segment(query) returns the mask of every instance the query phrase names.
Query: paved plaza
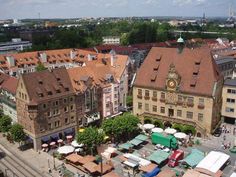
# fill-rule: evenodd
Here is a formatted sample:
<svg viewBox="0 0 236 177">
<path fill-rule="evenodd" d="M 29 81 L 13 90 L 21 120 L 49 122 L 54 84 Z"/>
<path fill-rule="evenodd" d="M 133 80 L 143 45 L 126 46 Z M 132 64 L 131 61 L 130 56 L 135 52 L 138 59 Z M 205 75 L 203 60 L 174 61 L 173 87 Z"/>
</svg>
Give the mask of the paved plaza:
<svg viewBox="0 0 236 177">
<path fill-rule="evenodd" d="M 0 133 L 0 148 L 5 151 L 14 153 L 17 158 L 30 167 L 38 172 L 44 177 L 48 177 L 52 176 L 55 177 L 59 176 L 59 171 L 54 169 L 60 167 L 64 162 L 53 158 L 49 153 L 43 152 L 37 152 L 32 149 L 29 149 L 21 152 L 18 148 L 19 145 L 10 143 Z M 223 171 L 224 173 L 223 177 L 229 177 L 233 172 L 236 159 L 236 154 L 230 153 L 228 149 L 223 149 L 222 142 L 231 142 L 231 145 L 234 145 L 234 141 L 235 137 L 232 131 L 226 134 L 222 133 L 220 137 L 211 136 L 207 139 L 200 139 L 200 145 L 195 145 L 192 147 L 185 148 L 181 146 L 180 149 L 184 150 L 185 156 L 190 153 L 192 148 L 194 147 L 207 153 L 213 150 L 221 151 L 230 155 L 231 159 L 231 164 L 227 166 Z M 124 153 L 118 151 L 118 155 L 112 159 L 113 164 L 115 169 L 115 172 L 121 176 L 131 176 L 128 172 L 124 167 L 119 157 Z M 145 156 L 148 156 L 154 152 L 154 146 L 149 139 L 147 144 L 141 145 L 138 149 L 134 149 L 134 154 L 138 154 L 142 156 L 145 154 Z M 65 167 L 70 171 L 75 174 L 79 173 L 82 174 L 84 173 L 68 164 L 65 164 Z M 231 125 L 225 125 L 229 130 L 233 130 L 235 126 Z M 186 170 L 179 167 L 177 167 L 174 169 L 180 172 Z M 135 174 L 136 177 L 141 177 L 141 173 L 137 173 L 139 174 Z M 169 168 L 166 164 L 162 169 Z M 227 136 L 225 140 L 223 139 L 224 135 Z M 49 173 L 49 169 L 51 169 L 51 173 Z M 196 137 L 194 141 L 197 139 Z"/>
</svg>

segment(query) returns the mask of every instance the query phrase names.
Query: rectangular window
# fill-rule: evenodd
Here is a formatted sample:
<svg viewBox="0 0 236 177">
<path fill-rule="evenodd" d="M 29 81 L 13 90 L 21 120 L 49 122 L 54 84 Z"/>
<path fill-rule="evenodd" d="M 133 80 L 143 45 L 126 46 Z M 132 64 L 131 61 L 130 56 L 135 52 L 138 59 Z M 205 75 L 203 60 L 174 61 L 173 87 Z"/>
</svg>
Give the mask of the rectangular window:
<svg viewBox="0 0 236 177">
<path fill-rule="evenodd" d="M 47 105 L 45 104 L 43 104 L 43 108 L 46 109 L 47 107 Z"/>
<path fill-rule="evenodd" d="M 165 93 L 163 92 L 161 92 L 161 99 L 165 99 Z"/>
<path fill-rule="evenodd" d="M 69 119 L 67 118 L 65 118 L 65 124 L 69 124 Z"/>
<path fill-rule="evenodd" d="M 235 99 L 227 98 L 226 102 L 227 100 L 227 103 L 235 103 Z"/>
<path fill-rule="evenodd" d="M 204 105 L 204 98 L 199 98 L 199 105 Z"/>
<path fill-rule="evenodd" d="M 149 104 L 146 103 L 145 106 L 145 111 L 149 111 Z"/>
<path fill-rule="evenodd" d="M 50 117 L 52 116 L 50 110 L 48 113 L 47 111 L 47 116 Z"/>
<path fill-rule="evenodd" d="M 74 110 L 74 105 L 71 105 L 70 108 L 70 110 Z"/>
<path fill-rule="evenodd" d="M 139 102 L 138 105 L 138 109 L 142 109 L 142 103 Z"/>
<path fill-rule="evenodd" d="M 153 98 L 157 98 L 157 91 L 153 91 Z"/>
<path fill-rule="evenodd" d="M 49 131 L 51 129 L 53 129 L 53 127 L 51 123 L 48 123 L 48 127 Z"/>
<path fill-rule="evenodd" d="M 71 116 L 71 122 L 74 123 L 75 121 L 74 116 Z"/>
<path fill-rule="evenodd" d="M 73 97 L 70 97 L 70 101 L 73 102 L 74 98 L 73 100 Z"/>
<path fill-rule="evenodd" d="M 202 113 L 198 113 L 198 121 L 202 122 L 203 120 L 203 114 Z"/>
<path fill-rule="evenodd" d="M 236 94 L 236 90 L 231 89 L 227 89 L 227 93 Z"/>
<path fill-rule="evenodd" d="M 145 97 L 149 97 L 149 90 L 145 90 Z"/>
<path fill-rule="evenodd" d="M 60 126 L 60 121 L 57 121 L 54 123 L 56 128 Z"/>
<path fill-rule="evenodd" d="M 141 96 L 142 96 L 142 90 L 140 89 L 138 89 L 138 95 Z"/>
<path fill-rule="evenodd" d="M 183 99 L 182 95 L 178 95 L 178 102 L 182 102 L 183 100 Z"/>
<path fill-rule="evenodd" d="M 165 114 L 165 107 L 161 107 L 160 110 L 161 113 L 164 114 Z"/>
<path fill-rule="evenodd" d="M 65 108 L 64 106 L 64 112 L 68 112 L 69 109 L 67 105 Z"/>
<path fill-rule="evenodd" d="M 177 117 L 182 117 L 182 110 L 177 110 Z"/>
<path fill-rule="evenodd" d="M 226 107 L 225 111 L 228 112 L 234 112 L 234 108 L 232 108 Z"/>
<path fill-rule="evenodd" d="M 187 110 L 187 115 L 185 116 L 189 119 L 193 119 L 193 112 L 188 112 Z"/>
<path fill-rule="evenodd" d="M 153 112 L 157 112 L 157 106 L 153 105 Z"/>
<path fill-rule="evenodd" d="M 187 101 L 189 104 L 193 104 L 194 102 L 194 98 L 192 97 L 188 97 Z"/>
</svg>

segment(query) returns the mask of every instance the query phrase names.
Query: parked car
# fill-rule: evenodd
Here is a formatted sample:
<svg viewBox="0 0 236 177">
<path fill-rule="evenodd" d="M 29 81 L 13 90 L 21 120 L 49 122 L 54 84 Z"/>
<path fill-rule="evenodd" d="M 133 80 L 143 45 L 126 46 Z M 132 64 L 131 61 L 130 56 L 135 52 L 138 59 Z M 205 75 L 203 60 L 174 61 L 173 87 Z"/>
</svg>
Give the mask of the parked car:
<svg viewBox="0 0 236 177">
<path fill-rule="evenodd" d="M 179 149 L 177 150 L 175 150 L 171 155 L 169 158 L 168 165 L 170 167 L 175 167 L 179 165 L 179 161 L 183 159 L 184 157 L 184 151 Z"/>
<path fill-rule="evenodd" d="M 221 127 L 217 128 L 214 132 L 213 135 L 217 137 L 221 137 L 220 136 L 222 132 L 222 128 Z"/>
</svg>

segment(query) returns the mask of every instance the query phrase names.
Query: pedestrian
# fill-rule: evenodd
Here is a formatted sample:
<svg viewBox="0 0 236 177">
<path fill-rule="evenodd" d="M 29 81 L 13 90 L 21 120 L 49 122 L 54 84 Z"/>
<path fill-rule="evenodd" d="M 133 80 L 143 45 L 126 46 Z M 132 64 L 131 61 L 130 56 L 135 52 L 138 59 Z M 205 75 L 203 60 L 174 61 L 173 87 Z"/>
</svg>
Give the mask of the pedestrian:
<svg viewBox="0 0 236 177">
<path fill-rule="evenodd" d="M 226 135 L 224 135 L 223 138 L 224 142 L 226 139 Z"/>
</svg>

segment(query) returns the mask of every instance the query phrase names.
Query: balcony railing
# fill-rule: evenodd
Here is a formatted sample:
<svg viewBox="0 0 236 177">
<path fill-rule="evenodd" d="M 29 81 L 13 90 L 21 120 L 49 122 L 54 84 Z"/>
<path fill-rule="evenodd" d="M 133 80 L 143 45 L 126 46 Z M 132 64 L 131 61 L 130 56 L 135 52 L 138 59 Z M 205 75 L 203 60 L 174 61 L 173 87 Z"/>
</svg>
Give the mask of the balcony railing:
<svg viewBox="0 0 236 177">
<path fill-rule="evenodd" d="M 177 105 L 182 106 L 183 105 L 183 101 L 177 101 Z"/>
</svg>

